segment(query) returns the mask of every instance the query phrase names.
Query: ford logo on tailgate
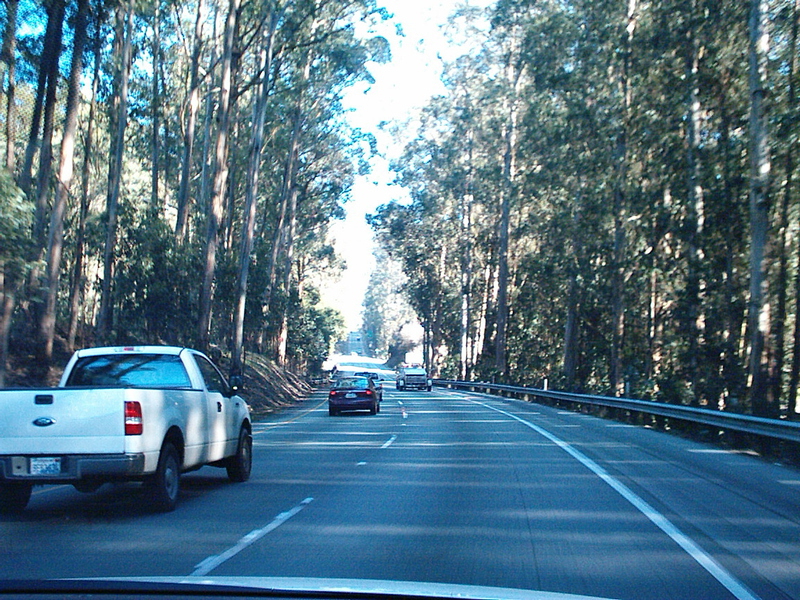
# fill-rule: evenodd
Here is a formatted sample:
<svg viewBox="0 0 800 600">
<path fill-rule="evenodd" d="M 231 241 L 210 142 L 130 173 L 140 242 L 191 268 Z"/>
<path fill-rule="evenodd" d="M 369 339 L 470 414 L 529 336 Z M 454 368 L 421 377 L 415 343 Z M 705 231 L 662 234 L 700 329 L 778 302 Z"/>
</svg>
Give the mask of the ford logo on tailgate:
<svg viewBox="0 0 800 600">
<path fill-rule="evenodd" d="M 48 417 L 40 417 L 33 421 L 33 425 L 40 427 L 46 427 L 55 424 L 55 419 Z"/>
</svg>

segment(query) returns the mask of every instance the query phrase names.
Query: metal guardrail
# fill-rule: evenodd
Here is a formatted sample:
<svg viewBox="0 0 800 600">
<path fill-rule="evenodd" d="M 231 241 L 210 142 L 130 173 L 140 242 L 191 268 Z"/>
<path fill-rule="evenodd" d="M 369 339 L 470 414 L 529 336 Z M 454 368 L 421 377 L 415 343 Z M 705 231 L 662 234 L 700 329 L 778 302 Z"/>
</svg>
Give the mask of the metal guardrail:
<svg viewBox="0 0 800 600">
<path fill-rule="evenodd" d="M 613 397 L 576 394 L 534 388 L 478 382 L 471 382 L 448 380 L 434 380 L 434 385 L 477 392 L 520 397 L 525 400 L 543 399 L 574 404 L 595 406 L 650 415 L 713 427 L 720 430 L 731 431 L 785 441 L 800 443 L 800 422 L 787 421 L 678 405 L 674 405 L 656 402 Z"/>
</svg>

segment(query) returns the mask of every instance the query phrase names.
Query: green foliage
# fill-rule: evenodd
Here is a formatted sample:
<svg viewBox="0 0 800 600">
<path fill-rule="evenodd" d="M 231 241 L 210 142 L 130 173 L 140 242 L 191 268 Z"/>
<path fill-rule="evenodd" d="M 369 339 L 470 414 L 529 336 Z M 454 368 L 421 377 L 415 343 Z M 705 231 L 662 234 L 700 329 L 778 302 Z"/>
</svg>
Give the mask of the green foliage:
<svg viewBox="0 0 800 600">
<path fill-rule="evenodd" d="M 119 245 L 120 251 L 117 272 L 115 278 L 116 310 L 115 327 L 117 343 L 161 343 L 190 345 L 195 335 L 194 323 L 197 319 L 197 275 L 200 271 L 199 253 L 186 252 L 186 248 L 177 244 L 172 231 L 161 218 L 145 215 L 139 222 L 126 224 Z"/>
<path fill-rule="evenodd" d="M 508 376 L 515 381 L 538 384 L 547 377 L 551 384 L 594 392 L 608 392 L 616 343 L 626 393 L 669 402 L 716 405 L 744 397 L 747 350 L 743 325 L 748 301 L 747 17 L 747 3 L 704 1 L 689 4 L 671 0 L 638 4 L 636 13 L 628 16 L 625 3 L 601 0 L 570 2 L 501 0 L 491 9 L 491 28 L 474 53 L 460 57 L 445 69 L 446 96 L 432 99 L 423 114 L 418 135 L 397 165 L 398 181 L 410 191 L 412 204 L 382 206 L 370 220 L 382 247 L 402 265 L 409 281 L 403 290 L 421 320 L 436 314 L 442 369 L 452 369 L 460 360 L 469 377 L 495 378 L 492 339 L 495 333 L 499 247 L 497 225 L 502 194 L 512 193 L 508 340 Z M 772 142 L 774 153 L 786 156 L 798 134 L 788 91 L 792 56 L 791 23 L 797 16 L 787 4 L 771 15 L 774 30 L 773 121 L 779 134 Z M 519 98 L 513 185 L 505 188 L 503 137 L 514 98 Z M 688 119 L 699 118 L 698 141 L 692 157 L 698 173 L 691 172 L 688 150 Z M 789 228 L 797 228 L 796 189 L 780 190 L 791 195 Z M 791 295 L 796 258 L 790 256 L 783 284 Z M 776 266 L 784 247 L 770 256 L 771 286 L 779 282 Z M 614 333 L 613 307 L 622 306 L 621 332 Z M 507 76 L 511 67 L 521 74 L 518 91 L 513 89 Z M 689 77 L 693 47 L 699 56 L 696 76 Z M 796 322 L 792 303 L 785 302 L 787 324 Z M 776 172 L 774 181 L 797 184 Z M 565 332 L 574 325 L 574 336 L 568 340 Z"/>
<path fill-rule="evenodd" d="M 337 310 L 319 306 L 319 293 L 312 288 L 305 290 L 302 301 L 295 293 L 292 297 L 289 324 L 290 360 L 312 376 L 318 376 L 322 374 L 322 365 L 333 350 L 335 343 L 345 335 L 346 329 L 343 317 Z"/>
<path fill-rule="evenodd" d="M 362 328 L 369 356 L 381 358 L 391 355 L 391 347 L 402 343 L 402 328 L 409 323 L 413 323 L 416 317 L 403 292 L 406 282 L 406 278 L 398 262 L 392 260 L 383 252 L 379 248 L 376 252 L 376 266 L 371 275 L 364 301 L 363 324 Z M 405 348 L 403 352 L 413 349 Z"/>
<path fill-rule="evenodd" d="M 15 183 L 6 169 L 0 169 L 0 264 L 4 265 L 7 275 L 13 275 L 20 276 L 29 265 L 32 247 L 31 232 L 35 209 L 34 204 L 28 200 Z"/>
</svg>

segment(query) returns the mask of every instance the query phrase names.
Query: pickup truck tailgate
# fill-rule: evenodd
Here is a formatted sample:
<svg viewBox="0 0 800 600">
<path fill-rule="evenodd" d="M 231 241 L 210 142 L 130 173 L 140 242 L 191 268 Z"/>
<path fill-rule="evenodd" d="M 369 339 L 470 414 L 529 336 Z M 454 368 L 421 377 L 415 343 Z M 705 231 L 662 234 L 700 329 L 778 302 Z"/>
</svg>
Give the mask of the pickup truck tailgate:
<svg viewBox="0 0 800 600">
<path fill-rule="evenodd" d="M 52 388 L 44 390 L 6 390 L 0 397 L 0 455 L 72 454 L 78 452 L 82 454 L 106 454 L 121 453 L 125 452 L 124 413 L 125 389 L 110 389 Z"/>
</svg>

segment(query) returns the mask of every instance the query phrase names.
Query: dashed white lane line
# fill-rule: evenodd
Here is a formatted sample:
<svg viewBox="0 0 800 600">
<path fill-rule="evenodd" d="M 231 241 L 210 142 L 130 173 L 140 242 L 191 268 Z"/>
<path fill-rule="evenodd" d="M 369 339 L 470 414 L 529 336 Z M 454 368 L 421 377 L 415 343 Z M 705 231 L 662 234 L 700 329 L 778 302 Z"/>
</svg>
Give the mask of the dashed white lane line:
<svg viewBox="0 0 800 600">
<path fill-rule="evenodd" d="M 240 539 L 237 543 L 220 554 L 208 557 L 195 566 L 195 571 L 191 572 L 191 576 L 202 576 L 206 575 L 219 566 L 266 535 L 280 526 L 297 514 L 314 500 L 310 497 L 305 499 L 299 504 L 290 510 L 277 515 L 270 523 L 263 527 L 252 531 Z"/>
<path fill-rule="evenodd" d="M 392 445 L 397 438 L 397 435 L 393 435 L 390 439 L 381 446 L 381 449 L 385 449 Z"/>
<path fill-rule="evenodd" d="M 610 475 L 599 465 L 569 444 L 542 428 L 524 419 L 504 410 L 473 400 L 472 402 L 504 415 L 525 425 L 549 440 L 572 456 L 610 486 L 674 541 L 712 576 L 739 600 L 759 600 L 759 598 L 664 516 L 626 486 Z"/>
</svg>

